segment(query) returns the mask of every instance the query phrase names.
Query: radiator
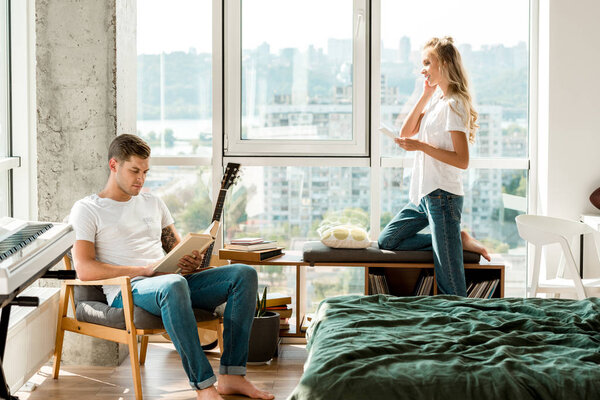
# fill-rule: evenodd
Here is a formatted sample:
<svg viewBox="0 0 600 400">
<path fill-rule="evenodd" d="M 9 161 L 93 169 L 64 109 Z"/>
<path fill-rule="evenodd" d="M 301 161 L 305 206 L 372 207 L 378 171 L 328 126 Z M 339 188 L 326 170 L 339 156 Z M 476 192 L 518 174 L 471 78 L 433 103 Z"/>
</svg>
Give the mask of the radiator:
<svg viewBox="0 0 600 400">
<path fill-rule="evenodd" d="M 59 295 L 59 288 L 37 287 L 30 287 L 20 295 L 27 296 L 36 296 L 40 298 L 40 304 L 37 308 L 27 307 L 12 307 L 9 322 L 9 326 L 3 366 L 7 382 L 13 394 L 30 379 L 53 355 L 54 351 Z"/>
</svg>

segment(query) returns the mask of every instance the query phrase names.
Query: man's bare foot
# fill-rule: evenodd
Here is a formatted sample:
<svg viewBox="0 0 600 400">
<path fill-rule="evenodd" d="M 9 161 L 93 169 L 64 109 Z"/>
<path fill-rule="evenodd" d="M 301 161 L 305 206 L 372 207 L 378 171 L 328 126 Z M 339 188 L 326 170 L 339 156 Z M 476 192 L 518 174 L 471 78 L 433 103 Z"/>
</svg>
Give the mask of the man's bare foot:
<svg viewBox="0 0 600 400">
<path fill-rule="evenodd" d="M 217 391 L 217 389 L 213 386 L 211 386 L 211 387 L 197 391 L 197 400 L 223 400 L 223 399 Z"/>
<path fill-rule="evenodd" d="M 259 389 L 255 386 L 243 376 L 237 375 L 220 375 L 218 379 L 217 388 L 218 393 L 222 395 L 240 394 L 256 399 L 274 399 L 274 395 Z"/>
<path fill-rule="evenodd" d="M 463 249 L 469 251 L 481 254 L 487 261 L 491 261 L 491 258 L 488 253 L 486 248 L 478 241 L 470 235 L 465 231 L 461 231 L 461 236 Z"/>
</svg>

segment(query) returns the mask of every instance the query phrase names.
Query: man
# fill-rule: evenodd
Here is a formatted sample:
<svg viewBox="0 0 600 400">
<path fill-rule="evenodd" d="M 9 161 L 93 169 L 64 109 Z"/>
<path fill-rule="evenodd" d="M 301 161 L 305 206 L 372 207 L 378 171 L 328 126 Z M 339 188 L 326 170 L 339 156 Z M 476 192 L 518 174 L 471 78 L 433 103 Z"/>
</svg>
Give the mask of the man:
<svg viewBox="0 0 600 400">
<path fill-rule="evenodd" d="M 180 259 L 178 264 L 184 275 L 174 274 L 154 275 L 153 268 L 157 261 L 179 243 L 181 239 L 174 226 L 172 217 L 163 201 L 148 193 L 141 193 L 149 168 L 150 147 L 136 135 L 123 134 L 114 139 L 108 153 L 110 175 L 103 190 L 76 202 L 72 209 L 69 219 L 76 233 L 73 255 L 78 276 L 81 280 L 94 280 L 125 276 L 130 276 L 134 304 L 156 315 L 161 316 L 167 332 L 180 356 L 191 386 L 196 389 L 198 399 L 222 399 L 221 394 L 241 394 L 254 398 L 271 399 L 275 396 L 257 388 L 245 378 L 249 336 L 254 313 L 257 287 L 257 273 L 252 267 L 239 264 L 195 272 L 201 264 L 202 257 L 197 251 Z M 200 344 L 192 307 L 211 310 L 227 301 L 224 317 L 224 349 L 221 359 L 219 382 L 215 389 L 216 378 Z M 108 303 L 115 307 L 122 307 L 122 297 L 118 286 L 104 286 Z"/>
</svg>

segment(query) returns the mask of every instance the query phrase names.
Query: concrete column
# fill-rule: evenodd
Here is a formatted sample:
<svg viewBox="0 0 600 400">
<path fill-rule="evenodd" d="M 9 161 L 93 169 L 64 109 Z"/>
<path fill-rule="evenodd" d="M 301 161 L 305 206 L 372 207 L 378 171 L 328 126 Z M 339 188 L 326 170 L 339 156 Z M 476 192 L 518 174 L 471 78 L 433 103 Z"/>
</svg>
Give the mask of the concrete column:
<svg viewBox="0 0 600 400">
<path fill-rule="evenodd" d="M 119 124 L 117 95 L 118 75 L 117 70 L 116 31 L 119 11 L 125 13 L 127 22 L 133 21 L 133 28 L 123 29 L 125 36 L 135 31 L 135 2 L 120 0 L 36 0 L 36 47 L 37 145 L 38 220 L 61 221 L 66 217 L 75 201 L 102 189 L 108 176 L 107 157 L 108 146 L 117 133 Z M 66 334 L 63 361 L 72 364 L 117 365 L 127 356 L 127 347 L 115 343 L 73 334 Z M 135 96 L 128 128 L 135 127 Z M 135 61 L 135 33 L 128 50 Z M 132 78 L 125 90 L 135 92 L 136 80 Z"/>
</svg>

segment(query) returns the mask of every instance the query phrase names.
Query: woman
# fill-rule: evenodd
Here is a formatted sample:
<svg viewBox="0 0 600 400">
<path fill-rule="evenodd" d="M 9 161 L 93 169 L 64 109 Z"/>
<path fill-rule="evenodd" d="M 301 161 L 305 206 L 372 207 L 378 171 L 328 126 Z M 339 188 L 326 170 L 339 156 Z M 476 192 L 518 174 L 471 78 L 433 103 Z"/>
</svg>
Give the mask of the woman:
<svg viewBox="0 0 600 400">
<path fill-rule="evenodd" d="M 432 39 L 424 46 L 422 74 L 425 78 L 422 95 L 403 123 L 400 137 L 394 140 L 405 151 L 417 151 L 410 188 L 410 203 L 402 209 L 384 229 L 379 238 L 379 248 L 393 250 L 433 250 L 438 289 L 441 293 L 466 296 L 463 257 L 463 249 L 475 252 L 490 260 L 487 250 L 476 240 L 460 228 L 463 199 L 462 171 L 469 167 L 469 144 L 474 142 L 478 114 L 474 109 L 465 70 L 459 53 L 450 37 Z M 426 225 L 430 226 L 431 234 L 418 234 Z M 416 139 L 410 138 L 417 135 Z"/>
</svg>

